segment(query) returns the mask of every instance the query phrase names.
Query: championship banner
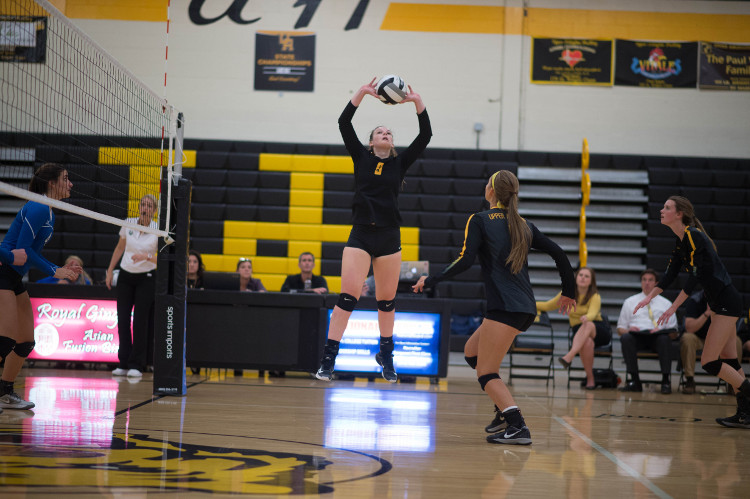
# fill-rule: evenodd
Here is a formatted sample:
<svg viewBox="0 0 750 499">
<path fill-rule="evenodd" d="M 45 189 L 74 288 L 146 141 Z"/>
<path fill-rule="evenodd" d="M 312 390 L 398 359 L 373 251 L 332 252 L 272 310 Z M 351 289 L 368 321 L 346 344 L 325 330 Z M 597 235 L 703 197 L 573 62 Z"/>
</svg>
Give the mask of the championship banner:
<svg viewBox="0 0 750 499">
<path fill-rule="evenodd" d="M 589 85 L 612 86 L 612 40 L 553 39 L 549 38 L 533 38 L 531 69 L 531 83 L 546 84 Z"/>
<path fill-rule="evenodd" d="M 292 91 L 313 91 L 314 83 L 315 35 L 311 33 L 287 32 L 256 32 L 255 90 Z"/>
<path fill-rule="evenodd" d="M 47 30 L 47 19 L 43 17 L 17 16 L 0 16 L 0 62 L 18 62 L 41 63 L 45 62 Z"/>
<path fill-rule="evenodd" d="M 617 39 L 615 43 L 615 85 L 667 88 L 695 88 L 697 83 L 697 54 L 698 46 L 697 42 L 682 43 L 633 41 Z"/>
<path fill-rule="evenodd" d="M 750 45 L 737 45 L 708 42 L 701 42 L 700 59 L 700 70 L 699 89 L 728 90 L 750 90 Z"/>
</svg>

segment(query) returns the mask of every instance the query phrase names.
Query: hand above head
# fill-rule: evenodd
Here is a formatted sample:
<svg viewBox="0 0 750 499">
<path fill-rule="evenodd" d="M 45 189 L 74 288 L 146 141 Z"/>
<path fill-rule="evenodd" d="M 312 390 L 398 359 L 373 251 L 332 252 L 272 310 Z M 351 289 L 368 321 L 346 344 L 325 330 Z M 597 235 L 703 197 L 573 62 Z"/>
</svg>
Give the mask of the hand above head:
<svg viewBox="0 0 750 499">
<path fill-rule="evenodd" d="M 25 249 L 21 248 L 22 249 L 18 249 L 10 250 L 14 258 L 12 264 L 16 266 L 21 266 L 25 264 L 27 259 L 27 255 Z"/>
<path fill-rule="evenodd" d="M 419 293 L 423 291 L 424 289 L 424 285 L 427 278 L 427 276 L 421 276 L 415 285 L 412 286 L 413 292 L 415 293 Z"/>
<path fill-rule="evenodd" d="M 570 312 L 575 311 L 577 305 L 575 299 L 564 296 L 561 296 L 558 302 L 559 306 L 559 312 L 565 315 L 569 314 Z"/>
<path fill-rule="evenodd" d="M 366 84 L 361 87 L 360 87 L 359 91 L 363 93 L 363 94 L 370 95 L 377 98 L 378 97 L 377 93 L 376 86 L 377 77 L 374 77 L 369 84 Z"/>
<path fill-rule="evenodd" d="M 399 104 L 403 104 L 406 103 L 411 102 L 415 103 L 417 109 L 417 113 L 421 113 L 425 108 L 425 106 L 420 95 L 418 93 L 414 92 L 411 86 L 407 84 L 408 91 L 406 95 Z"/>
</svg>

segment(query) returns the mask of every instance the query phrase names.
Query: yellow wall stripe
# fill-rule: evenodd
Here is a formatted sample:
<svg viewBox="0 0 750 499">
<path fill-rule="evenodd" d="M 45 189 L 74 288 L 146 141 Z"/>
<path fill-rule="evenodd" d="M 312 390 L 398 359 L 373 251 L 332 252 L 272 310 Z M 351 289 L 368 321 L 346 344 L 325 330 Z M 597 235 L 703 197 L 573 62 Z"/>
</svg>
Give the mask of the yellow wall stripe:
<svg viewBox="0 0 750 499">
<path fill-rule="evenodd" d="M 167 0 L 156 1 L 152 0 L 66 0 L 62 2 L 53 2 L 67 17 L 82 19 L 101 19 L 134 21 L 167 22 Z"/>
<path fill-rule="evenodd" d="M 523 9 L 518 7 L 513 8 L 438 4 L 397 3 L 392 1 L 381 25 L 382 30 L 429 32 L 524 35 L 538 37 L 597 38 L 605 39 L 618 38 L 652 40 L 699 41 L 720 41 L 738 43 L 750 43 L 750 15 L 744 15 L 598 10 L 534 8 L 527 9 L 526 26 L 524 31 Z"/>
<path fill-rule="evenodd" d="M 503 32 L 505 11 L 503 7 L 462 5 L 401 3 L 391 2 L 381 25 L 381 30 L 414 31 L 463 33 L 485 33 L 494 34 Z"/>
<path fill-rule="evenodd" d="M 148 165 L 155 166 L 168 165 L 167 150 L 162 153 L 161 149 L 149 148 L 100 147 L 98 153 L 98 165 Z M 183 167 L 195 167 L 196 163 L 196 150 L 184 150 Z M 162 154 L 164 155 L 163 161 Z"/>
<path fill-rule="evenodd" d="M 351 158 L 347 156 L 324 156 L 302 155 L 261 153 L 259 159 L 259 171 L 281 171 L 298 172 L 321 173 L 330 173 L 353 174 L 353 164 Z"/>
</svg>

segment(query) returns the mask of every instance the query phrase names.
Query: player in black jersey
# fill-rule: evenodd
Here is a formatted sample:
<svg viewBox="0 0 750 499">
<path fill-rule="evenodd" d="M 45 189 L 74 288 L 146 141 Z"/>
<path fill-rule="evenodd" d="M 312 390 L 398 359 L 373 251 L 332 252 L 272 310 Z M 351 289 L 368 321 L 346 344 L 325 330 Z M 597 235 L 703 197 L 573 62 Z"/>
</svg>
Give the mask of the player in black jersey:
<svg viewBox="0 0 750 499">
<path fill-rule="evenodd" d="M 711 310 L 711 323 L 707 332 L 701 359 L 702 368 L 710 374 L 717 376 L 732 386 L 737 394 L 737 412 L 734 416 L 715 419 L 722 426 L 750 429 L 750 382 L 746 378 L 738 358 L 735 336 L 737 319 L 742 315 L 741 297 L 732 284 L 730 276 L 718 256 L 715 244 L 708 236 L 697 217 L 689 200 L 680 196 L 670 196 L 660 213 L 661 223 L 669 227 L 678 238 L 666 271 L 660 282 L 636 307 L 636 311 L 645 306 L 671 284 L 681 270 L 685 270 L 689 275 L 682 290 L 669 309 L 659 317 L 656 324 L 664 324 L 690 295 L 695 285 L 700 284 L 703 288 Z"/>
<path fill-rule="evenodd" d="M 432 134 L 428 115 L 420 95 L 408 87 L 409 91 L 400 104 L 411 102 L 415 104 L 419 125 L 419 134 L 407 148 L 398 155 L 394 149 L 392 132 L 386 127 L 380 125 L 371 132 L 368 147 L 360 143 L 350 121 L 365 95 L 377 97 L 374 78 L 370 83 L 362 86 L 354 95 L 339 118 L 339 128 L 347 150 L 353 159 L 355 184 L 352 212 L 352 229 L 342 257 L 341 292 L 332 313 L 321 365 L 315 376 L 322 380 L 331 381 L 339 344 L 360 295 L 371 264 L 374 272 L 380 334 L 380 350 L 375 359 L 382 368 L 382 376 L 390 382 L 397 382 L 397 375 L 393 363 L 393 330 L 395 315 L 395 300 L 401 263 L 400 216 L 398 205 L 398 195 L 408 169 L 427 146 Z"/>
<path fill-rule="evenodd" d="M 531 445 L 530 432 L 511 394 L 498 375 L 500 364 L 516 336 L 532 324 L 536 316 L 536 303 L 528 274 L 527 256 L 530 247 L 545 252 L 554 259 L 562 280 L 562 295 L 559 300 L 560 311 L 565 314 L 575 309 L 576 284 L 571 266 L 563 250 L 518 213 L 518 180 L 512 172 L 503 170 L 492 175 L 485 188 L 485 199 L 490 202 L 491 209 L 471 215 L 466 225 L 464 245 L 458 258 L 438 275 L 422 278 L 413 286 L 414 292 L 419 292 L 470 268 L 478 254 L 483 273 L 488 311 L 483 322 L 466 343 L 465 352 L 467 363 L 476 369 L 479 383 L 500 410 L 501 422 L 507 424 L 504 431 L 486 437 L 490 443 Z"/>
</svg>

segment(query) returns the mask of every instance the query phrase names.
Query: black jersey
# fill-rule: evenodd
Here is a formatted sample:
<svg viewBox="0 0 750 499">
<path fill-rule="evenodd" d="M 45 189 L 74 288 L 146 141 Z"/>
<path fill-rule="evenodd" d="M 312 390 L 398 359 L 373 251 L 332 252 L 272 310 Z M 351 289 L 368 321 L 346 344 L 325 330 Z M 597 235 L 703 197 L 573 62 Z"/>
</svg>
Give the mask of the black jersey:
<svg viewBox="0 0 750 499">
<path fill-rule="evenodd" d="M 468 220 L 465 231 L 465 241 L 459 257 L 438 275 L 429 277 L 425 283 L 425 287 L 431 287 L 440 282 L 468 269 L 478 254 L 483 273 L 488 310 L 498 310 L 536 314 L 536 302 L 528 275 L 528 261 L 518 274 L 513 274 L 506 262 L 511 250 L 511 243 L 505 209 L 493 208 L 485 211 L 473 214 Z M 569 261 L 563 250 L 555 243 L 537 229 L 535 225 L 526 221 L 532 233 L 531 248 L 545 252 L 554 259 L 562 280 L 562 295 L 575 299 L 575 278 Z"/>
<path fill-rule="evenodd" d="M 704 232 L 697 228 L 688 226 L 685 230 L 685 234 L 682 240 L 676 237 L 676 244 L 663 277 L 657 285 L 660 289 L 666 289 L 674 280 L 681 270 L 685 270 L 688 274 L 688 278 L 683 288 L 684 292 L 690 296 L 696 284 L 700 283 L 706 294 L 709 303 L 714 303 L 724 288 L 731 285 L 731 279 L 726 269 L 718 256 L 711 241 Z"/>
<path fill-rule="evenodd" d="M 355 188 L 352 210 L 352 224 L 374 225 L 382 227 L 401 226 L 401 217 L 398 207 L 398 195 L 407 170 L 424 150 L 431 139 L 432 133 L 429 119 L 426 109 L 418 114 L 419 134 L 409 146 L 395 158 L 380 158 L 376 156 L 358 140 L 351 121 L 357 108 L 350 101 L 339 118 L 339 128 L 347 150 L 353 159 L 354 166 Z"/>
</svg>

